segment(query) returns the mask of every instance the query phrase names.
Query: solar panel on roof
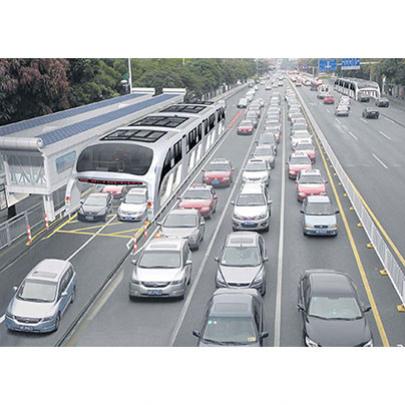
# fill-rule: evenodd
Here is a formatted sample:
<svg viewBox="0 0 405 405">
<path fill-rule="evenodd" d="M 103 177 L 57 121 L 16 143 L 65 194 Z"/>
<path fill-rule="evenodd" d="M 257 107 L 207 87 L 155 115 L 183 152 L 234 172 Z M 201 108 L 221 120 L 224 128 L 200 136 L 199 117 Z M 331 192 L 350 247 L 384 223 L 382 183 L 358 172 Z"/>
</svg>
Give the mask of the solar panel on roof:
<svg viewBox="0 0 405 405">
<path fill-rule="evenodd" d="M 134 141 L 151 142 L 155 142 L 168 133 L 164 131 L 147 130 L 143 129 L 135 129 L 133 130 L 118 130 L 111 133 L 100 139 L 103 141 Z"/>
<path fill-rule="evenodd" d="M 162 127 L 175 128 L 182 124 L 184 122 L 188 120 L 188 118 L 186 117 L 172 117 L 152 116 L 147 116 L 130 124 L 130 126 L 157 126 Z"/>
<path fill-rule="evenodd" d="M 95 117 L 52 131 L 36 136 L 36 138 L 42 139 L 43 146 L 49 145 L 58 142 L 76 135 L 80 133 L 97 127 L 107 123 L 108 122 L 113 121 L 151 106 L 178 96 L 178 94 L 164 94 L 166 93 L 153 97 L 136 104 L 126 107 Z"/>
<path fill-rule="evenodd" d="M 191 113 L 195 114 L 200 112 L 207 108 L 207 107 L 199 105 L 186 105 L 176 104 L 178 105 L 173 105 L 166 108 L 161 111 L 162 112 L 174 112 Z"/>
<path fill-rule="evenodd" d="M 8 135 L 17 132 L 33 128 L 66 118 L 81 114 L 105 107 L 116 103 L 120 103 L 140 96 L 145 94 L 128 94 L 128 95 L 116 97 L 82 106 L 34 118 L 15 123 L 10 124 L 0 127 L 0 136 Z"/>
<path fill-rule="evenodd" d="M 180 104 L 198 104 L 211 105 L 215 103 L 212 101 L 198 101 L 194 102 L 184 102 Z"/>
</svg>

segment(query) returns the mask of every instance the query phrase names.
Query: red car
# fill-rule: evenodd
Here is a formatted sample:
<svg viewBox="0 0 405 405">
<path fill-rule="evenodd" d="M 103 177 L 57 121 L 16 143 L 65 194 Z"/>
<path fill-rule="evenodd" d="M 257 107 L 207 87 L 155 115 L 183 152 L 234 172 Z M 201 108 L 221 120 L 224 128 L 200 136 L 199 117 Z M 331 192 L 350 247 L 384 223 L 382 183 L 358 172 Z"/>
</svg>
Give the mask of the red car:
<svg viewBox="0 0 405 405">
<path fill-rule="evenodd" d="M 312 169 L 312 165 L 311 161 L 307 155 L 305 153 L 301 152 L 291 153 L 288 163 L 287 161 L 288 167 L 288 174 L 290 179 L 296 179 L 300 172 Z"/>
<path fill-rule="evenodd" d="M 326 95 L 325 97 L 324 95 L 323 102 L 325 104 L 333 104 L 335 103 L 335 99 L 334 98 L 332 95 Z"/>
<path fill-rule="evenodd" d="M 249 135 L 253 134 L 254 129 L 254 125 L 252 121 L 248 120 L 243 120 L 239 125 L 237 129 L 237 133 L 240 135 Z"/>
<path fill-rule="evenodd" d="M 313 164 L 316 160 L 316 151 L 314 146 L 312 142 L 302 141 L 303 142 L 298 142 L 294 147 L 294 152 L 303 152 L 307 154 Z"/>
<path fill-rule="evenodd" d="M 312 169 L 314 170 L 302 171 L 296 181 L 297 183 L 297 197 L 298 201 L 302 202 L 306 197 L 313 195 L 326 195 L 326 182 L 318 169 Z"/>
<path fill-rule="evenodd" d="M 124 197 L 127 191 L 127 189 L 125 186 L 119 185 L 111 185 L 107 186 L 104 186 L 102 190 L 103 193 L 108 193 L 115 199 L 120 199 Z"/>
<path fill-rule="evenodd" d="M 221 187 L 219 186 L 227 187 L 232 183 L 233 179 L 233 169 L 230 161 L 223 159 L 215 159 L 209 163 L 208 167 L 203 171 L 203 183 L 215 187 Z"/>
<path fill-rule="evenodd" d="M 179 203 L 179 208 L 193 208 L 198 210 L 202 216 L 209 219 L 216 210 L 217 202 L 218 198 L 212 186 L 207 185 L 203 185 L 199 185 L 191 186 L 185 193 L 182 197 L 179 197 L 180 202 Z"/>
</svg>

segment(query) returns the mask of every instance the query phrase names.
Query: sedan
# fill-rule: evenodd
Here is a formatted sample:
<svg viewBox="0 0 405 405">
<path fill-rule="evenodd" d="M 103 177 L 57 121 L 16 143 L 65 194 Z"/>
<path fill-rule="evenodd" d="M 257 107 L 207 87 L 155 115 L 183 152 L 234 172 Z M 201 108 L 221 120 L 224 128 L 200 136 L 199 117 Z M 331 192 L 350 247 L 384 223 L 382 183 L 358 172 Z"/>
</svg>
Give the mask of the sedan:
<svg viewBox="0 0 405 405">
<path fill-rule="evenodd" d="M 83 201 L 81 201 L 81 205 L 79 209 L 77 218 L 81 221 L 97 221 L 101 220 L 105 222 L 107 215 L 111 212 L 112 208 L 112 197 L 110 193 L 92 193 Z"/>
<path fill-rule="evenodd" d="M 334 347 L 338 346 L 345 347 L 353 346 L 368 347 L 373 346 L 373 338 L 365 314 L 372 308 L 361 303 L 359 299 L 356 287 L 348 275 L 332 270 L 307 270 L 299 281 L 298 292 L 298 309 L 302 312 L 303 324 L 303 337 L 306 346 L 313 347 L 325 346 Z"/>
<path fill-rule="evenodd" d="M 272 169 L 275 167 L 275 151 L 273 146 L 267 145 L 260 145 L 255 147 L 255 149 L 252 157 L 256 159 L 261 159 L 265 160 L 269 164 Z"/>
<path fill-rule="evenodd" d="M 316 159 L 316 152 L 315 147 L 312 143 L 311 141 L 305 140 L 296 144 L 293 148 L 294 152 L 303 152 L 310 158 L 312 163 L 315 163 Z"/>
<path fill-rule="evenodd" d="M 303 224 L 303 231 L 304 235 L 323 236 L 336 236 L 338 232 L 336 215 L 340 212 L 333 207 L 328 196 L 324 195 L 312 196 L 307 196 L 303 203 L 301 211 L 304 215 Z"/>
<path fill-rule="evenodd" d="M 312 142 L 312 135 L 306 130 L 301 130 L 297 131 L 294 131 L 291 136 L 291 144 L 292 148 L 293 148 L 299 143 L 302 141 L 307 141 Z"/>
<path fill-rule="evenodd" d="M 271 171 L 269 164 L 265 160 L 261 159 L 250 159 L 247 163 L 243 171 L 242 176 L 242 182 L 256 182 L 265 184 L 266 187 L 270 184 L 270 169 Z"/>
<path fill-rule="evenodd" d="M 308 156 L 304 153 L 297 153 L 299 152 L 291 154 L 289 161 L 286 163 L 288 166 L 288 175 L 290 179 L 296 179 L 299 174 L 301 171 L 310 170 L 312 167 L 312 163 Z"/>
<path fill-rule="evenodd" d="M 335 111 L 335 115 L 338 116 L 343 116 L 348 117 L 349 115 L 349 109 L 346 105 L 342 105 L 340 104 L 336 107 Z"/>
<path fill-rule="evenodd" d="M 266 271 L 265 262 L 269 261 L 266 254 L 264 238 L 256 232 L 243 231 L 241 232 L 234 232 L 228 235 L 219 257 L 214 258 L 218 263 L 216 279 L 216 288 L 224 287 L 231 288 L 256 288 L 263 296 L 266 291 Z"/>
<path fill-rule="evenodd" d="M 334 104 L 335 102 L 335 100 L 333 96 L 331 95 L 325 95 L 323 99 L 323 103 L 326 104 Z"/>
<path fill-rule="evenodd" d="M 234 170 L 230 161 L 225 159 L 216 159 L 211 161 L 206 169 L 203 170 L 203 183 L 215 187 L 228 187 L 232 183 L 233 179 L 233 174 Z"/>
<path fill-rule="evenodd" d="M 370 107 L 368 107 L 363 110 L 362 115 L 363 118 L 371 118 L 378 119 L 379 117 L 379 112 L 377 109 Z"/>
<path fill-rule="evenodd" d="M 250 120 L 243 120 L 239 125 L 237 129 L 237 134 L 240 135 L 252 135 L 254 131 L 254 123 Z"/>
<path fill-rule="evenodd" d="M 314 195 L 326 195 L 326 182 L 318 169 L 308 170 L 310 171 L 301 172 L 296 181 L 297 185 L 297 197 L 298 201 L 302 202 L 306 197 Z"/>
<path fill-rule="evenodd" d="M 124 197 L 127 191 L 127 189 L 125 186 L 119 185 L 111 185 L 103 187 L 102 192 L 105 193 L 110 193 L 114 199 L 120 199 Z"/>
<path fill-rule="evenodd" d="M 369 95 L 363 93 L 359 93 L 357 99 L 360 102 L 369 102 L 370 100 L 370 96 L 367 96 Z"/>
<path fill-rule="evenodd" d="M 264 331 L 263 299 L 255 289 L 246 289 L 242 290 L 234 289 L 224 289 L 222 288 L 215 291 L 208 303 L 202 326 L 200 331 L 194 330 L 193 335 L 198 338 L 197 346 L 262 346 L 264 338 L 268 337 L 268 332 Z"/>
<path fill-rule="evenodd" d="M 384 97 L 381 97 L 376 99 L 375 104 L 378 107 L 389 107 L 389 103 L 390 104 L 388 99 Z"/>
<path fill-rule="evenodd" d="M 197 186 L 192 186 L 186 191 L 182 197 L 179 197 L 179 208 L 193 208 L 199 211 L 202 216 L 206 218 L 210 218 L 215 213 L 217 204 L 218 198 L 212 186 L 205 185 Z"/>
<path fill-rule="evenodd" d="M 158 223 L 161 227 L 161 237 L 170 237 L 187 239 L 191 250 L 198 250 L 200 245 L 204 238 L 205 230 L 205 223 L 204 219 L 196 209 L 172 209 L 166 217 L 163 223 Z"/>
</svg>

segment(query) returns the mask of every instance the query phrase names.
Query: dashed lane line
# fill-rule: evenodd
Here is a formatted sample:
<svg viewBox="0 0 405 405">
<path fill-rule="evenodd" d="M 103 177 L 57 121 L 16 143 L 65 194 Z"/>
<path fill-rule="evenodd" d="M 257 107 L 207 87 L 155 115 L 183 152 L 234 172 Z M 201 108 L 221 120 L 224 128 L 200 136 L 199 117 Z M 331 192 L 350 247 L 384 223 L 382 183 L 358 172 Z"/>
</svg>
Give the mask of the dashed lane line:
<svg viewBox="0 0 405 405">
<path fill-rule="evenodd" d="M 383 131 L 379 130 L 378 132 L 384 137 L 387 139 L 392 141 L 392 138 L 385 134 Z"/>
<path fill-rule="evenodd" d="M 357 136 L 352 133 L 351 131 L 347 131 L 347 132 L 351 137 L 357 141 L 358 140 Z"/>
<path fill-rule="evenodd" d="M 378 156 L 373 153 L 372 152 L 372 156 L 386 169 L 388 169 L 388 167 Z"/>
</svg>

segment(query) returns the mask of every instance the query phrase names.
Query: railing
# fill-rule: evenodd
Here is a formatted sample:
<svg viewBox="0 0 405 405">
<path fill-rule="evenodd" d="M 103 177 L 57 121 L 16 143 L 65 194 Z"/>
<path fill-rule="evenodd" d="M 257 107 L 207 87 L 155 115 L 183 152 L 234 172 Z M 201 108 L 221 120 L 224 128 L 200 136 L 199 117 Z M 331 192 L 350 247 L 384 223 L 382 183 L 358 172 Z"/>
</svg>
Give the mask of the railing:
<svg viewBox="0 0 405 405">
<path fill-rule="evenodd" d="M 0 250 L 11 245 L 15 241 L 20 238 L 24 236 L 30 237 L 32 229 L 36 228 L 39 224 L 44 224 L 44 207 L 42 202 L 36 205 L 30 209 L 0 224 Z"/>
<path fill-rule="evenodd" d="M 325 136 L 313 117 L 298 91 L 294 88 L 306 115 L 313 129 L 314 133 L 320 141 L 341 182 L 362 225 L 368 237 L 374 248 L 377 255 L 384 267 L 391 281 L 393 286 L 399 297 L 403 305 L 405 305 L 405 274 L 402 268 L 398 263 L 369 213 L 360 194 L 343 168 L 328 142 Z"/>
</svg>

